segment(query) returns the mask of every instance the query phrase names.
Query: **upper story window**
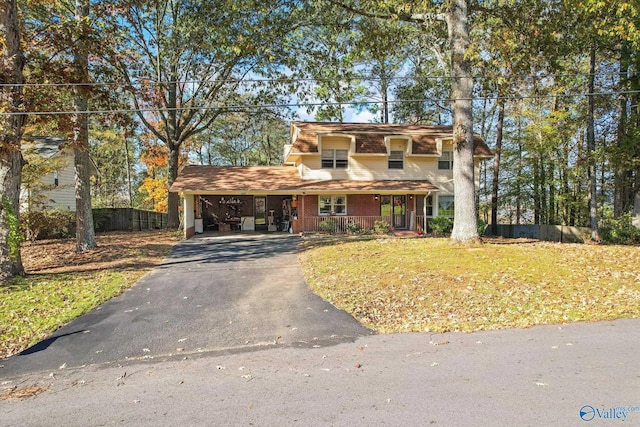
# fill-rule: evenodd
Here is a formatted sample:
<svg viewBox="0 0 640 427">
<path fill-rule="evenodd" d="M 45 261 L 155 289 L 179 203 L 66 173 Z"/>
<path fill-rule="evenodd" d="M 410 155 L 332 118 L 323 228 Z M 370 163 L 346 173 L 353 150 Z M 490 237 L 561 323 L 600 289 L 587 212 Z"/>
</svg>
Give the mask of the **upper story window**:
<svg viewBox="0 0 640 427">
<path fill-rule="evenodd" d="M 393 150 L 390 153 L 388 161 L 388 168 L 391 169 L 403 169 L 404 165 L 404 152 L 400 150 L 397 151 Z"/>
<path fill-rule="evenodd" d="M 54 186 L 57 187 L 59 186 L 59 177 L 58 172 L 56 169 L 53 173 L 54 182 Z"/>
<path fill-rule="evenodd" d="M 443 151 L 441 156 L 438 161 L 438 169 L 441 170 L 449 170 L 453 169 L 453 152 L 451 151 Z"/>
<path fill-rule="evenodd" d="M 321 163 L 322 161 L 322 168 L 343 169 L 347 169 L 348 165 L 348 150 L 334 149 L 323 149 Z"/>
</svg>

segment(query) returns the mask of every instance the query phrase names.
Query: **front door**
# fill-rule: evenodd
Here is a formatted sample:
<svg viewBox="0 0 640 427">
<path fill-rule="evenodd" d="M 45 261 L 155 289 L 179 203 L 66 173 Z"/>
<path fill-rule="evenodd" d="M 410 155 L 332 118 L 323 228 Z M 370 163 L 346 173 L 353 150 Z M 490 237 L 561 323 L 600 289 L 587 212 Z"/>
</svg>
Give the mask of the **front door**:
<svg viewBox="0 0 640 427">
<path fill-rule="evenodd" d="M 394 229 L 406 229 L 406 196 L 401 195 L 399 196 L 393 196 L 392 199 L 393 212 L 392 219 L 392 225 Z"/>
<path fill-rule="evenodd" d="M 266 213 L 266 197 L 262 196 L 255 196 L 254 199 L 254 207 L 255 229 L 258 230 L 267 230 Z"/>
</svg>

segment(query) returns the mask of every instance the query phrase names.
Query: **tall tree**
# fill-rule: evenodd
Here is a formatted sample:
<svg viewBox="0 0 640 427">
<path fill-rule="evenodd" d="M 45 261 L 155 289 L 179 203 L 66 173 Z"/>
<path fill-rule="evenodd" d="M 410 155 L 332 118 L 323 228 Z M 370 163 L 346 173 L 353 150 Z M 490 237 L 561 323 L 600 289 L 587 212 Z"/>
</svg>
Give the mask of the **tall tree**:
<svg viewBox="0 0 640 427">
<path fill-rule="evenodd" d="M 443 3 L 435 1 L 431 2 L 415 2 L 403 1 L 391 2 L 375 0 L 367 0 L 346 3 L 341 0 L 327 0 L 333 4 L 339 6 L 346 10 L 371 18 L 405 21 L 423 25 L 426 31 L 440 20 L 446 22 L 448 36 L 451 88 L 450 101 L 452 105 L 454 156 L 453 174 L 454 186 L 454 224 L 451 238 L 453 242 L 466 244 L 479 241 L 477 226 L 477 205 L 475 185 L 475 171 L 473 154 L 474 146 L 472 104 L 474 82 L 471 73 L 469 22 L 470 15 L 469 0 L 453 0 Z"/>
<path fill-rule="evenodd" d="M 0 0 L 0 70 L 0 82 L 2 89 L 0 96 L 0 161 L 0 282 L 23 272 L 20 248 L 19 221 L 19 200 L 23 159 L 21 153 L 21 141 L 23 129 L 24 115 L 20 114 L 23 109 L 23 88 L 24 78 L 23 74 L 24 64 L 20 33 L 20 22 L 16 0 Z"/>
<path fill-rule="evenodd" d="M 453 124 L 454 162 L 453 169 L 454 191 L 454 224 L 451 239 L 456 242 L 463 243 L 478 241 L 477 218 L 477 205 L 475 193 L 474 161 L 473 157 L 474 147 L 473 119 L 472 114 L 473 80 L 471 72 L 471 64 L 468 52 L 470 43 L 469 34 L 469 17 L 468 0 L 452 0 L 446 14 L 451 52 L 451 95 L 453 106 Z"/>
<path fill-rule="evenodd" d="M 91 195 L 90 172 L 91 162 L 89 154 L 89 140 L 88 93 L 89 73 L 89 49 L 88 45 L 90 32 L 89 21 L 89 0 L 76 0 L 75 7 L 76 32 L 75 42 L 73 48 L 73 66 L 75 79 L 74 94 L 73 100 L 75 112 L 73 120 L 73 135 L 72 144 L 74 151 L 75 181 L 76 213 L 76 251 L 81 252 L 96 247 L 96 242 L 91 203 Z"/>
<path fill-rule="evenodd" d="M 130 137 L 128 131 L 113 123 L 105 127 L 92 126 L 90 134 L 91 156 L 99 172 L 98 180 L 92 187 L 92 207 L 133 207 L 133 184 L 134 164 L 136 160 L 134 143 Z"/>
<path fill-rule="evenodd" d="M 245 111 L 229 115 L 215 122 L 210 129 L 200 134 L 189 143 L 190 159 L 194 160 L 201 164 L 214 165 L 250 166 L 257 165 L 281 165 L 284 146 L 289 137 L 289 127 L 287 121 L 279 115 L 269 111 L 261 111 L 255 112 Z"/>
<path fill-rule="evenodd" d="M 234 107 L 240 91 L 245 93 L 244 102 L 250 88 L 242 83 L 249 76 L 258 76 L 265 72 L 274 78 L 278 72 L 276 67 L 285 56 L 281 46 L 292 23 L 295 6 L 285 7 L 282 0 L 267 2 L 257 0 L 203 2 L 192 0 L 156 0 L 151 2 L 135 0 L 121 0 L 118 4 L 122 20 L 113 23 L 120 34 L 118 46 L 119 54 L 110 59 L 128 84 L 139 120 L 168 149 L 168 186 L 172 184 L 178 175 L 179 161 L 185 142 L 209 128 L 216 119 Z M 179 224 L 179 201 L 177 193 L 168 193 L 168 226 L 175 229 Z M 267 94 L 263 92 L 259 94 L 261 102 L 268 102 Z"/>
<path fill-rule="evenodd" d="M 355 60 L 366 75 L 373 89 L 369 95 L 381 103 L 379 105 L 380 115 L 379 121 L 383 123 L 390 123 L 392 118 L 392 93 L 397 86 L 398 78 L 402 73 L 403 69 L 407 62 L 407 57 L 410 47 L 410 41 L 415 39 L 420 33 L 416 27 L 403 22 L 363 18 L 357 24 L 356 29 L 357 33 L 355 43 L 353 47 Z M 369 110 L 373 109 L 369 103 Z"/>
</svg>

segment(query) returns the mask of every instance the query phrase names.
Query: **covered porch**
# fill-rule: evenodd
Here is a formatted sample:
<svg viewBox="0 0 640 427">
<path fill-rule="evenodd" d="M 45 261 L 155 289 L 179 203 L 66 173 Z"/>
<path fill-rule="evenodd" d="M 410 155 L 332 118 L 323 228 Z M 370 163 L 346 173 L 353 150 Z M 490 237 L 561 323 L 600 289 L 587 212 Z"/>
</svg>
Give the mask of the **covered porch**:
<svg viewBox="0 0 640 427">
<path fill-rule="evenodd" d="M 183 228 L 185 238 L 207 231 L 262 231 L 295 233 L 328 232 L 343 233 L 354 230 L 373 230 L 378 222 L 385 222 L 391 229 L 417 231 L 424 229 L 425 219 L 438 211 L 432 202 L 439 189 L 426 180 L 393 180 L 369 181 L 347 180 L 301 180 L 295 167 L 238 167 L 186 166 L 169 191 L 179 192 L 183 198 Z"/>
</svg>

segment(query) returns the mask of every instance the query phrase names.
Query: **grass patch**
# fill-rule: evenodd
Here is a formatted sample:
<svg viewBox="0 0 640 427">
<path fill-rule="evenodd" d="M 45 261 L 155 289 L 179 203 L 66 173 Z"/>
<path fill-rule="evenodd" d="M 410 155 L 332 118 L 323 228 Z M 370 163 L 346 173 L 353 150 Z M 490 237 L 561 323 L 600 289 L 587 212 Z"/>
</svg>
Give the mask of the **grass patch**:
<svg viewBox="0 0 640 427">
<path fill-rule="evenodd" d="M 640 247 L 555 244 L 545 242 L 522 244 L 491 244 L 470 248 L 451 245 L 447 239 L 377 239 L 365 241 L 333 241 L 325 245 L 320 242 L 305 243 L 300 258 L 306 279 L 317 294 L 350 313 L 364 325 L 383 333 L 415 331 L 473 331 L 581 321 L 610 320 L 620 318 L 640 317 Z"/>
<path fill-rule="evenodd" d="M 154 266 L 159 265 L 179 238 L 174 232 L 107 233 L 96 236 L 98 248 L 79 254 L 75 254 L 75 243 L 74 239 L 52 240 L 26 244 L 22 247 L 24 265 L 27 274 L 0 286 L 0 359 L 17 353 L 44 339 L 61 326 L 125 291 Z"/>
</svg>

